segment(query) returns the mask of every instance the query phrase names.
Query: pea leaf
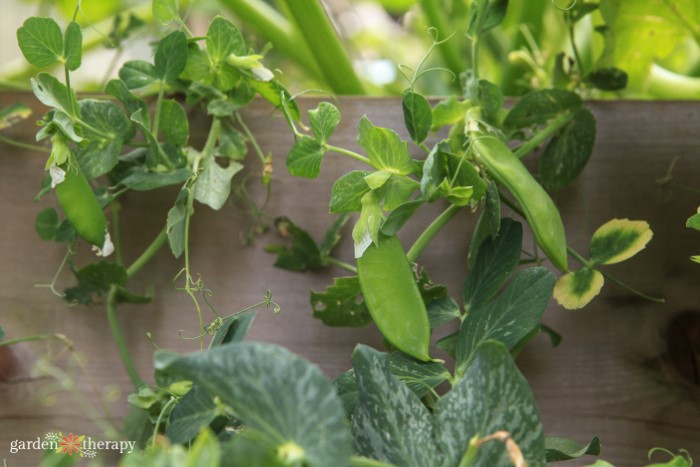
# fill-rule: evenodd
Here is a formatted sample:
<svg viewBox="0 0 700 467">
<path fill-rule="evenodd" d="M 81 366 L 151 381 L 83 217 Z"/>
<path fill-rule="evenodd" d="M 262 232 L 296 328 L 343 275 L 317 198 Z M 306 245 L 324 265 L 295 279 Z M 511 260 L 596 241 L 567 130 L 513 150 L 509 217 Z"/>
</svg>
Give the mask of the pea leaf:
<svg viewBox="0 0 700 467">
<path fill-rule="evenodd" d="M 117 165 L 124 140 L 132 130 L 132 126 L 123 111 L 114 102 L 92 99 L 82 99 L 80 103 L 80 111 L 84 119 L 90 122 L 90 127 L 84 127 L 83 134 L 89 142 L 86 146 L 80 146 L 74 151 L 87 178 L 92 179 L 109 172 Z"/>
<path fill-rule="evenodd" d="M 47 241 L 54 239 L 61 223 L 59 219 L 57 211 L 52 207 L 48 207 L 43 210 L 37 215 L 35 223 L 35 230 L 41 239 Z"/>
<path fill-rule="evenodd" d="M 363 345 L 358 345 L 352 355 L 353 368 L 359 389 L 359 399 L 352 418 L 352 429 L 354 436 L 355 450 L 358 454 L 398 465 L 433 466 L 443 464 L 439 449 L 425 449 L 434 443 L 434 434 L 433 421 L 430 413 L 412 391 L 391 374 L 391 366 L 386 355 Z"/>
<path fill-rule="evenodd" d="M 332 191 L 329 209 L 331 213 L 352 212 L 359 212 L 362 208 L 361 199 L 370 189 L 366 182 L 366 178 L 370 172 L 360 171 L 352 171 L 337 179 L 333 186 Z"/>
<path fill-rule="evenodd" d="M 75 22 L 71 22 L 66 29 L 64 40 L 65 40 L 65 48 L 64 52 L 65 60 L 65 65 L 68 70 L 74 71 L 80 67 L 82 59 L 82 40 L 83 42 L 82 30 L 79 24 Z"/>
<path fill-rule="evenodd" d="M 172 443 L 178 444 L 187 442 L 192 439 L 215 419 L 218 414 L 216 405 L 214 401 L 208 393 L 197 385 L 193 385 L 191 389 L 185 394 L 172 411 L 170 415 L 170 423 L 167 425 L 165 433 Z"/>
<path fill-rule="evenodd" d="M 250 310 L 245 312 L 226 318 L 221 326 L 213 337 L 209 347 L 211 348 L 233 342 L 242 342 L 250 328 L 256 315 L 256 310 Z"/>
<path fill-rule="evenodd" d="M 455 96 L 451 96 L 439 102 L 432 110 L 432 121 L 431 130 L 436 131 L 445 126 L 454 124 L 464 119 L 466 111 L 470 108 L 471 104 L 469 101 L 461 101 Z"/>
<path fill-rule="evenodd" d="M 63 37 L 59 26 L 56 21 L 50 18 L 29 17 L 17 31 L 17 38 L 20 49 L 27 60 L 32 65 L 39 68 L 48 67 L 57 63 L 63 59 Z"/>
<path fill-rule="evenodd" d="M 215 70 L 212 69 L 212 61 L 208 53 L 195 42 L 190 42 L 188 46 L 187 62 L 185 68 L 180 76 L 183 79 L 200 83 L 209 88 L 193 87 L 189 87 L 193 94 L 197 94 L 204 89 L 208 89 L 217 94 L 220 94 L 219 90 L 211 86 L 216 75 Z M 188 96 L 189 100 L 193 96 Z"/>
<path fill-rule="evenodd" d="M 337 217 L 337 218 L 332 224 L 326 232 L 322 241 L 319 247 L 319 250 L 322 257 L 328 257 L 341 238 L 340 231 L 350 218 L 350 214 L 344 213 Z"/>
<path fill-rule="evenodd" d="M 181 356 L 159 353 L 156 357 L 156 368 L 163 372 L 189 379 L 232 408 L 241 422 L 263 434 L 276 449 L 285 446 L 295 447 L 299 450 L 305 464 L 312 466 L 345 465 L 351 454 L 351 440 L 341 403 L 332 386 L 316 366 L 280 347 L 268 344 L 254 343 L 233 343 L 204 352 Z"/>
<path fill-rule="evenodd" d="M 478 0 L 471 4 L 470 13 L 469 33 L 479 35 L 499 25 L 503 20 L 505 16 L 508 3 L 508 0 Z"/>
<path fill-rule="evenodd" d="M 140 191 L 147 191 L 170 185 L 175 185 L 184 183 L 192 174 L 190 168 L 182 168 L 167 172 L 149 172 L 146 168 L 141 166 L 131 170 L 125 178 L 120 181 L 123 185 L 133 190 Z"/>
<path fill-rule="evenodd" d="M 592 438 L 588 444 L 584 446 L 571 439 L 562 437 L 550 436 L 545 438 L 545 449 L 547 462 L 553 462 L 569 460 L 578 458 L 584 455 L 594 455 L 596 456 L 600 454 L 600 441 L 598 437 Z"/>
<path fill-rule="evenodd" d="M 574 115 L 573 119 L 556 135 L 549 141 L 542 154 L 539 167 L 543 186 L 554 190 L 563 188 L 573 181 L 582 171 L 592 154 L 596 135 L 596 124 L 594 115 L 586 108 L 580 108 Z"/>
<path fill-rule="evenodd" d="M 425 140 L 432 125 L 432 110 L 426 98 L 422 95 L 409 90 L 405 90 L 402 96 L 402 106 L 405 125 L 413 141 L 418 144 Z"/>
<path fill-rule="evenodd" d="M 144 100 L 138 97 L 134 94 L 130 92 L 128 87 L 124 81 L 115 79 L 109 81 L 105 89 L 106 92 L 120 101 L 125 107 L 130 116 L 140 111 L 142 116 L 144 117 L 142 122 L 146 127 L 150 127 L 150 113 L 147 105 Z"/>
<path fill-rule="evenodd" d="M 189 136 L 189 123 L 184 108 L 176 101 L 172 99 L 162 101 L 161 116 L 161 126 L 165 141 L 169 142 L 177 146 L 186 147 Z"/>
<path fill-rule="evenodd" d="M 653 233 L 649 227 L 648 223 L 644 221 L 631 221 L 628 219 L 613 219 L 597 229 L 591 240 L 590 247 L 590 261 L 594 264 L 615 264 L 630 258 L 646 247 L 647 243 L 651 240 Z"/>
<path fill-rule="evenodd" d="M 157 47 L 154 59 L 154 67 L 156 76 L 161 80 L 170 84 L 174 83 L 185 68 L 187 61 L 187 55 L 188 49 L 186 35 L 180 31 L 173 31 L 162 39 Z"/>
<path fill-rule="evenodd" d="M 126 61 L 119 71 L 119 76 L 129 90 L 141 88 L 155 83 L 158 79 L 158 75 L 153 65 L 147 62 L 140 60 Z"/>
<path fill-rule="evenodd" d="M 355 258 L 360 258 L 366 249 L 373 243 L 377 244 L 379 231 L 383 221 L 382 209 L 379 195 L 374 191 L 368 191 L 361 199 L 362 208 L 360 214 L 360 216 L 353 229 L 352 234 L 354 242 Z"/>
<path fill-rule="evenodd" d="M 545 123 L 559 114 L 566 111 L 574 111 L 579 109 L 582 105 L 582 101 L 578 94 L 573 92 L 559 89 L 549 89 L 545 90 L 532 91 L 521 98 L 510 110 L 504 121 L 504 127 L 511 129 L 519 129 Z"/>
<path fill-rule="evenodd" d="M 178 4 L 178 0 L 153 0 L 152 5 L 152 13 L 155 20 L 162 24 L 168 24 L 175 20 L 179 17 Z"/>
<path fill-rule="evenodd" d="M 381 192 L 384 198 L 383 209 L 389 211 L 391 211 L 408 202 L 413 193 L 420 187 L 420 183 L 409 177 L 395 174 L 391 174 L 382 187 Z"/>
<path fill-rule="evenodd" d="M 207 205 L 213 209 L 218 210 L 222 208 L 229 197 L 231 188 L 231 181 L 234 175 L 243 169 L 243 165 L 231 160 L 228 166 L 224 168 L 217 164 L 214 160 L 210 160 L 198 177 L 195 187 L 195 199 L 200 202 Z"/>
<path fill-rule="evenodd" d="M 66 289 L 64 299 L 69 302 L 77 302 L 83 304 L 89 304 L 93 302 L 94 295 L 103 295 L 107 293 L 112 285 L 125 286 L 127 279 L 126 269 L 122 266 L 115 263 L 101 261 L 97 263 L 90 264 L 79 270 L 73 270 L 78 281 L 77 286 Z"/>
<path fill-rule="evenodd" d="M 177 202 L 168 212 L 167 219 L 166 230 L 171 251 L 175 258 L 179 258 L 184 251 L 185 245 L 186 224 L 187 208 L 183 202 Z M 187 190 L 183 189 L 183 193 Z"/>
<path fill-rule="evenodd" d="M 561 306 L 567 309 L 573 310 L 581 308 L 588 304 L 593 298 L 599 294 L 604 282 L 604 279 L 601 273 L 592 268 L 584 267 L 577 271 L 567 273 L 559 278 L 554 289 L 554 297 Z"/>
<path fill-rule="evenodd" d="M 487 122 L 498 123 L 499 114 L 503 107 L 504 97 L 499 86 L 486 80 L 481 79 L 478 84 L 479 103 L 482 108 L 483 115 Z"/>
<path fill-rule="evenodd" d="M 455 300 L 449 296 L 444 297 L 433 300 L 426 304 L 426 306 L 430 322 L 431 329 L 434 329 L 456 318 L 461 318 L 461 312 L 459 307 Z"/>
<path fill-rule="evenodd" d="M 207 51 L 214 63 L 219 63 L 224 61 L 230 54 L 245 55 L 247 51 L 245 42 L 239 30 L 231 22 L 220 16 L 216 16 L 209 26 L 206 37 L 206 41 Z"/>
<path fill-rule="evenodd" d="M 281 100 L 284 99 L 284 106 L 288 110 L 291 117 L 294 121 L 300 121 L 300 112 L 296 101 L 290 98 L 291 95 L 281 83 L 275 79 L 267 81 L 247 80 L 247 83 L 265 99 L 277 108 L 281 110 L 283 101 Z"/>
<path fill-rule="evenodd" d="M 381 230 L 382 233 L 388 236 L 394 236 L 400 229 L 413 215 L 418 208 L 424 204 L 424 200 L 416 200 L 412 201 L 408 201 L 394 208 L 382 225 Z"/>
<path fill-rule="evenodd" d="M 472 363 L 462 378 L 447 395 L 440 398 L 434 411 L 436 441 L 445 455 L 445 465 L 457 465 L 466 451 L 473 436 L 486 436 L 500 430 L 508 431 L 513 440 L 518 444 L 528 465 L 545 465 L 544 436 L 535 400 L 527 382 L 517 369 L 506 347 L 498 342 L 488 341 L 478 346 Z M 512 466 L 504 444 L 491 442 L 483 445 L 477 451 L 474 465 L 495 466 Z"/>
<path fill-rule="evenodd" d="M 456 352 L 456 372 L 464 375 L 480 344 L 486 340 L 493 339 L 500 341 L 509 349 L 513 349 L 525 337 L 539 327 L 541 318 L 551 297 L 555 282 L 555 276 L 544 267 L 534 267 L 516 273 L 506 290 L 496 299 L 485 305 L 469 310 L 462 322 Z"/>
<path fill-rule="evenodd" d="M 700 230 L 700 208 L 698 208 L 698 212 L 689 218 L 688 219 L 686 223 L 686 227 L 695 229 L 696 230 Z"/>
<path fill-rule="evenodd" d="M 311 128 L 316 140 L 322 145 L 327 142 L 340 122 L 341 118 L 339 110 L 332 104 L 322 101 L 316 109 L 309 110 L 308 115 Z"/>
<path fill-rule="evenodd" d="M 285 237 L 291 237 L 292 243 L 291 247 L 286 247 L 282 245 L 266 245 L 265 251 L 278 254 L 274 266 L 291 271 L 303 271 L 318 268 L 323 265 L 321 253 L 314 239 L 303 229 L 294 224 L 289 218 L 285 217 L 275 218 L 275 227 L 280 234 Z"/>
<path fill-rule="evenodd" d="M 287 157 L 286 165 L 290 174 L 295 176 L 299 176 L 307 178 L 316 178 L 320 173 L 321 164 L 324 154 L 324 150 L 320 143 L 313 139 L 307 136 L 301 136 L 292 147 Z"/>
<path fill-rule="evenodd" d="M 12 104 L 8 106 L 0 109 L 0 130 L 9 128 L 26 119 L 32 114 L 32 110 L 27 106 L 23 104 Z"/>
<path fill-rule="evenodd" d="M 48 73 L 40 73 L 35 79 L 31 79 L 32 89 L 37 99 L 45 105 L 59 110 L 72 117 L 77 116 L 78 105 L 74 93 L 57 79 Z"/>
<path fill-rule="evenodd" d="M 467 205 L 472 199 L 477 200 L 484 196 L 486 188 L 485 184 L 474 167 L 468 162 L 450 152 L 449 145 L 444 141 L 435 146 L 428 156 L 423 167 L 423 173 L 420 184 L 421 191 L 425 199 L 431 202 L 442 196 L 452 203 L 459 205 Z"/>
<path fill-rule="evenodd" d="M 385 170 L 402 175 L 406 175 L 412 172 L 414 168 L 414 163 L 409 155 L 407 143 L 400 140 L 399 136 L 393 130 L 374 126 L 366 116 L 363 116 L 359 123 L 359 132 L 357 142 L 366 152 L 372 165 L 378 170 Z"/>
<path fill-rule="evenodd" d="M 623 89 L 627 86 L 628 76 L 626 72 L 616 67 L 606 67 L 604 68 L 600 68 L 591 72 L 585 79 L 598 89 L 606 91 L 619 91 Z"/>
<path fill-rule="evenodd" d="M 310 300 L 314 318 L 320 319 L 325 325 L 334 326 L 361 327 L 370 323 L 372 319 L 362 297 L 358 277 L 351 276 L 349 277 L 334 278 L 334 283 L 323 292 L 312 291 Z"/>
<path fill-rule="evenodd" d="M 472 269 L 478 255 L 478 251 L 484 240 L 488 237 L 495 238 L 500 229 L 501 219 L 501 203 L 498 188 L 495 182 L 491 181 L 486 187 L 486 192 L 484 198 L 484 208 L 480 215 L 470 242 L 468 258 L 468 265 Z"/>
</svg>

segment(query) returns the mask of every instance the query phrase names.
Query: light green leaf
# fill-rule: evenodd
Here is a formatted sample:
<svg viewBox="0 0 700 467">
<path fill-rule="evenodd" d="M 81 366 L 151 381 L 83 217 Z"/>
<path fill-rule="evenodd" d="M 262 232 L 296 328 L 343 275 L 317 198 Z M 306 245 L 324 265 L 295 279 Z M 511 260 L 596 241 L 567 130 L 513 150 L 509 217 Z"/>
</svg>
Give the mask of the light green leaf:
<svg viewBox="0 0 700 467">
<path fill-rule="evenodd" d="M 370 189 L 375 190 L 381 188 L 392 175 L 392 172 L 384 170 L 380 170 L 371 173 L 366 176 L 364 180 L 367 185 Z"/>
<path fill-rule="evenodd" d="M 227 167 L 223 168 L 217 164 L 214 160 L 211 160 L 201 173 L 199 174 L 195 188 L 195 199 L 200 202 L 209 206 L 215 210 L 221 209 L 227 200 L 230 194 L 231 184 L 232 177 L 244 167 L 240 164 L 232 160 Z"/>
<path fill-rule="evenodd" d="M 168 211 L 166 229 L 171 250 L 175 258 L 179 258 L 184 251 L 185 247 L 187 207 L 183 203 L 178 202 Z"/>
<path fill-rule="evenodd" d="M 443 127 L 443 126 L 452 125 L 464 119 L 466 111 L 471 107 L 471 102 L 467 100 L 461 101 L 455 96 L 451 96 L 439 102 L 432 110 L 432 123 L 431 130 L 436 131 Z"/>
<path fill-rule="evenodd" d="M 52 207 L 48 207 L 43 210 L 37 215 L 35 223 L 35 230 L 41 239 L 47 241 L 54 239 L 61 223 L 56 210 Z"/>
<path fill-rule="evenodd" d="M 413 171 L 414 164 L 409 154 L 407 143 L 401 140 L 398 135 L 393 130 L 374 126 L 366 116 L 363 116 L 359 123 L 359 132 L 357 142 L 365 151 L 368 156 L 373 167 L 379 170 L 385 170 L 402 175 L 406 175 Z"/>
<path fill-rule="evenodd" d="M 353 366 L 359 390 L 359 400 L 352 419 L 355 449 L 358 454 L 398 465 L 406 465 L 431 467 L 442 464 L 439 449 L 429 449 L 433 444 L 434 429 L 431 414 L 414 394 L 391 373 L 391 367 L 386 355 L 366 346 L 358 345 L 352 355 Z"/>
<path fill-rule="evenodd" d="M 334 278 L 334 283 L 323 292 L 312 291 L 310 300 L 314 318 L 320 319 L 325 325 L 332 326 L 361 327 L 370 323 L 372 319 L 361 295 L 359 281 L 357 276 Z"/>
<path fill-rule="evenodd" d="M 301 136 L 292 147 L 288 155 L 286 163 L 288 170 L 291 175 L 309 178 L 315 178 L 319 175 L 324 153 L 323 147 L 315 140 L 307 136 Z"/>
<path fill-rule="evenodd" d="M 188 53 L 186 66 L 180 76 L 183 79 L 195 82 L 203 83 L 207 86 L 212 85 L 212 63 L 209 54 L 196 43 L 192 42 L 188 44 Z M 201 91 L 201 88 L 197 89 L 195 86 L 191 86 L 192 95 L 198 94 L 193 91 Z M 220 94 L 216 88 L 210 88 L 215 94 Z"/>
<path fill-rule="evenodd" d="M 524 96 L 512 107 L 504 121 L 504 127 L 512 129 L 518 129 L 538 124 L 542 124 L 555 117 L 562 112 L 578 110 L 582 106 L 582 101 L 578 94 L 573 92 L 559 89 L 549 89 L 545 90 L 533 91 Z"/>
<path fill-rule="evenodd" d="M 551 297 L 555 282 L 555 276 L 544 267 L 535 267 L 517 272 L 508 287 L 498 298 L 483 306 L 470 310 L 463 320 L 458 339 L 456 357 L 456 374 L 464 374 L 482 342 L 491 339 L 499 340 L 509 349 L 513 349 L 527 336 L 539 327 L 541 318 Z"/>
<path fill-rule="evenodd" d="M 409 134 L 414 142 L 418 144 L 425 140 L 432 125 L 432 110 L 426 98 L 422 95 L 409 90 L 405 90 L 402 96 L 402 104 L 404 121 Z"/>
<path fill-rule="evenodd" d="M 527 382 L 517 369 L 506 347 L 497 342 L 489 341 L 479 346 L 472 363 L 463 377 L 450 392 L 439 400 L 434 411 L 436 443 L 445 455 L 445 465 L 457 465 L 466 451 L 473 436 L 486 436 L 501 430 L 507 431 L 520 448 L 528 466 L 546 466 L 543 432 L 535 400 Z M 504 444 L 491 442 L 483 445 L 479 448 L 473 465 L 496 467 L 512 466 Z"/>
<path fill-rule="evenodd" d="M 364 171 L 352 171 L 338 178 L 333 186 L 329 209 L 331 213 L 352 212 L 357 212 L 361 211 L 362 207 L 361 199 L 370 189 L 365 180 L 369 173 Z"/>
<path fill-rule="evenodd" d="M 49 107 L 52 107 L 62 111 L 68 115 L 73 117 L 77 116 L 78 105 L 74 93 L 70 90 L 55 77 L 47 73 L 40 73 L 35 79 L 31 79 L 32 90 L 39 101 Z"/>
<path fill-rule="evenodd" d="M 628 219 L 613 219 L 597 229 L 592 238 L 590 245 L 590 261 L 594 264 L 615 264 L 630 258 L 643 249 L 651 239 L 653 234 L 646 221 L 631 221 Z"/>
<path fill-rule="evenodd" d="M 554 289 L 554 297 L 561 306 L 567 309 L 573 310 L 582 308 L 590 302 L 593 298 L 599 294 L 604 282 L 604 276 L 593 268 L 584 267 L 577 271 L 567 273 L 559 278 Z"/>
<path fill-rule="evenodd" d="M 82 30 L 79 24 L 75 22 L 71 22 L 68 26 L 65 33 L 65 49 L 64 53 L 65 59 L 65 65 L 68 70 L 74 71 L 80 67 L 82 59 L 82 40 L 83 42 Z"/>
<path fill-rule="evenodd" d="M 207 51 L 212 60 L 215 64 L 222 62 L 231 54 L 241 55 L 245 55 L 247 51 L 245 42 L 238 28 L 229 21 L 221 16 L 217 16 L 211 23 L 207 31 L 206 40 Z"/>
<path fill-rule="evenodd" d="M 373 243 L 377 244 L 379 231 L 381 227 L 383 219 L 382 209 L 379 195 L 374 191 L 368 191 L 361 199 L 361 203 L 362 207 L 360 216 L 353 229 L 352 234 L 354 242 L 355 258 L 360 258 L 366 249 Z"/>
<path fill-rule="evenodd" d="M 295 446 L 299 448 L 303 463 L 312 467 L 333 465 L 346 466 L 351 453 L 351 437 L 346 425 L 342 405 L 332 386 L 316 366 L 280 347 L 268 344 L 254 343 L 232 343 L 203 352 L 180 356 L 159 353 L 156 357 L 156 369 L 191 380 L 232 408 L 240 420 L 249 427 L 262 433 L 278 450 L 286 446 Z"/>
<path fill-rule="evenodd" d="M 300 112 L 297 104 L 295 100 L 291 99 L 291 95 L 281 83 L 275 79 L 271 79 L 273 80 L 265 81 L 247 80 L 248 84 L 264 98 L 278 109 L 282 109 L 282 99 L 284 99 L 285 106 L 294 121 L 300 121 Z"/>
<path fill-rule="evenodd" d="M 39 68 L 43 68 L 48 67 L 57 63 L 63 59 L 63 37 L 59 26 L 56 21 L 50 18 L 29 17 L 17 31 L 17 37 L 19 46 L 24 56 L 30 64 Z"/>
<path fill-rule="evenodd" d="M 170 422 L 167 427 L 165 432 L 172 443 L 179 444 L 188 442 L 212 422 L 217 415 L 217 410 L 215 402 L 209 394 L 197 385 L 193 385 L 191 389 L 185 394 L 172 411 L 170 415 Z"/>
<path fill-rule="evenodd" d="M 188 53 L 187 39 L 184 33 L 180 31 L 173 31 L 162 39 L 157 47 L 154 59 L 154 67 L 156 76 L 161 80 L 167 83 L 174 83 L 185 68 L 187 61 L 187 51 Z"/>
<path fill-rule="evenodd" d="M 700 208 L 698 208 L 698 213 L 697 213 L 689 218 L 688 219 L 686 223 L 686 227 L 695 229 L 696 230 L 700 230 Z"/>
<path fill-rule="evenodd" d="M 152 5 L 152 13 L 155 20 L 164 25 L 169 24 L 179 18 L 178 4 L 178 0 L 153 0 Z"/>
<path fill-rule="evenodd" d="M 505 16 L 508 3 L 508 0 L 476 0 L 471 4 L 470 15 L 469 34 L 479 35 L 499 25 L 503 20 Z"/>
<path fill-rule="evenodd" d="M 161 114 L 161 126 L 165 141 L 169 142 L 177 146 L 186 147 L 189 136 L 189 123 L 184 108 L 176 101 L 172 99 L 162 101 Z"/>
<path fill-rule="evenodd" d="M 420 188 L 420 183 L 407 176 L 392 174 L 384 184 L 380 191 L 384 198 L 383 209 L 387 211 L 391 211 L 408 202 L 410 198 L 416 190 Z"/>
<path fill-rule="evenodd" d="M 23 104 L 12 104 L 8 106 L 0 109 L 0 130 L 9 128 L 31 116 L 32 112 L 31 108 Z"/>
<path fill-rule="evenodd" d="M 575 459 L 585 455 L 592 455 L 596 456 L 600 454 L 600 441 L 598 437 L 592 438 L 588 444 L 584 446 L 569 438 L 551 436 L 545 438 L 545 447 L 547 462 L 554 462 Z"/>
<path fill-rule="evenodd" d="M 212 339 L 209 347 L 211 348 L 233 342 L 242 342 L 249 330 L 256 316 L 256 310 L 250 310 L 248 311 L 234 315 L 224 319 L 222 324 Z"/>
<path fill-rule="evenodd" d="M 580 108 L 574 115 L 573 119 L 556 135 L 550 141 L 545 148 L 540 159 L 539 167 L 541 176 L 542 184 L 546 187 L 554 190 L 563 188 L 573 181 L 582 171 L 592 154 L 596 135 L 596 121 L 592 113 L 587 108 Z"/>
<path fill-rule="evenodd" d="M 153 65 L 147 62 L 140 60 L 126 61 L 119 71 L 119 77 L 126 85 L 127 89 L 136 89 L 150 85 L 156 82 L 158 78 L 156 71 Z"/>
<path fill-rule="evenodd" d="M 328 141 L 335 130 L 341 119 L 340 111 L 333 105 L 327 102 L 321 102 L 316 109 L 309 110 L 308 115 L 311 128 L 316 140 L 323 145 Z"/>
<path fill-rule="evenodd" d="M 447 198 L 452 204 L 465 205 L 472 200 L 480 200 L 484 195 L 487 187 L 472 164 L 458 156 L 449 152 L 449 145 L 445 142 L 441 142 L 434 147 L 425 161 L 420 186 L 423 196 L 427 201 L 431 202 L 441 197 Z"/>
</svg>

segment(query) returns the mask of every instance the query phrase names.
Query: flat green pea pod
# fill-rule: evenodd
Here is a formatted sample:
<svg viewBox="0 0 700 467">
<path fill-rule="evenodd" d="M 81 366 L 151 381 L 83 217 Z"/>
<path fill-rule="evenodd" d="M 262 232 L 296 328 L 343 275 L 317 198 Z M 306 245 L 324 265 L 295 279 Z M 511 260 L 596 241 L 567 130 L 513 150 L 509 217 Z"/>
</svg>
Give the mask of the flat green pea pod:
<svg viewBox="0 0 700 467">
<path fill-rule="evenodd" d="M 477 159 L 483 164 L 494 179 L 509 190 L 523 210 L 526 218 L 534 234 L 537 243 L 554 265 L 562 271 L 568 271 L 567 247 L 564 227 L 558 210 L 551 198 L 507 145 L 496 137 L 472 132 L 472 143 Z"/>
<path fill-rule="evenodd" d="M 371 244 L 357 260 L 359 280 L 364 299 L 370 313 L 377 326 L 387 340 L 399 350 L 421 361 L 429 361 L 430 325 L 426 308 L 414 278 L 412 270 L 400 241 L 396 236 L 389 237 L 380 235 L 378 244 Z"/>
<path fill-rule="evenodd" d="M 97 256 L 107 256 L 113 252 L 114 248 L 107 230 L 107 221 L 102 208 L 85 176 L 81 170 L 77 161 L 73 160 L 61 166 L 52 166 L 50 170 L 58 201 L 67 219 L 78 234 L 93 245 L 93 250 L 97 251 Z"/>
</svg>

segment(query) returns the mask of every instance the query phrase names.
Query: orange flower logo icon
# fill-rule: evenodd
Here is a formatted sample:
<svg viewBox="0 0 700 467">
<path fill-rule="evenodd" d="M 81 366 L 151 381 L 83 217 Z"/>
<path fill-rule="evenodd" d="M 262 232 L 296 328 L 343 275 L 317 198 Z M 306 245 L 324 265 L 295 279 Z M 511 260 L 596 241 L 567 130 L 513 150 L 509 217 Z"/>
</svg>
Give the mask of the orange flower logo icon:
<svg viewBox="0 0 700 467">
<path fill-rule="evenodd" d="M 71 433 L 67 436 L 62 436 L 61 440 L 57 451 L 62 453 L 71 455 L 75 453 L 80 453 L 82 450 L 82 443 L 86 435 L 75 436 Z"/>
</svg>

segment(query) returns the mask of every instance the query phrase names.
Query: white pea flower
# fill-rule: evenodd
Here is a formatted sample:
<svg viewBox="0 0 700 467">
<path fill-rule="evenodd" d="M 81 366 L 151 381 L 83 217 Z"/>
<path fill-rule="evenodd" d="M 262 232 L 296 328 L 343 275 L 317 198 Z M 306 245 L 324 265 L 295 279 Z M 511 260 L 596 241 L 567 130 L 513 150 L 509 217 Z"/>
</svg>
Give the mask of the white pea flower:
<svg viewBox="0 0 700 467">
<path fill-rule="evenodd" d="M 114 252 L 114 245 L 111 240 L 109 232 L 106 232 L 103 246 L 100 248 L 94 245 L 93 244 L 92 251 L 95 251 L 97 256 L 104 257 L 108 256 Z"/>
<path fill-rule="evenodd" d="M 52 165 L 49 169 L 49 173 L 51 177 L 52 182 L 51 183 L 51 188 L 54 188 L 65 180 L 66 173 L 63 169 L 56 165 Z"/>
</svg>

